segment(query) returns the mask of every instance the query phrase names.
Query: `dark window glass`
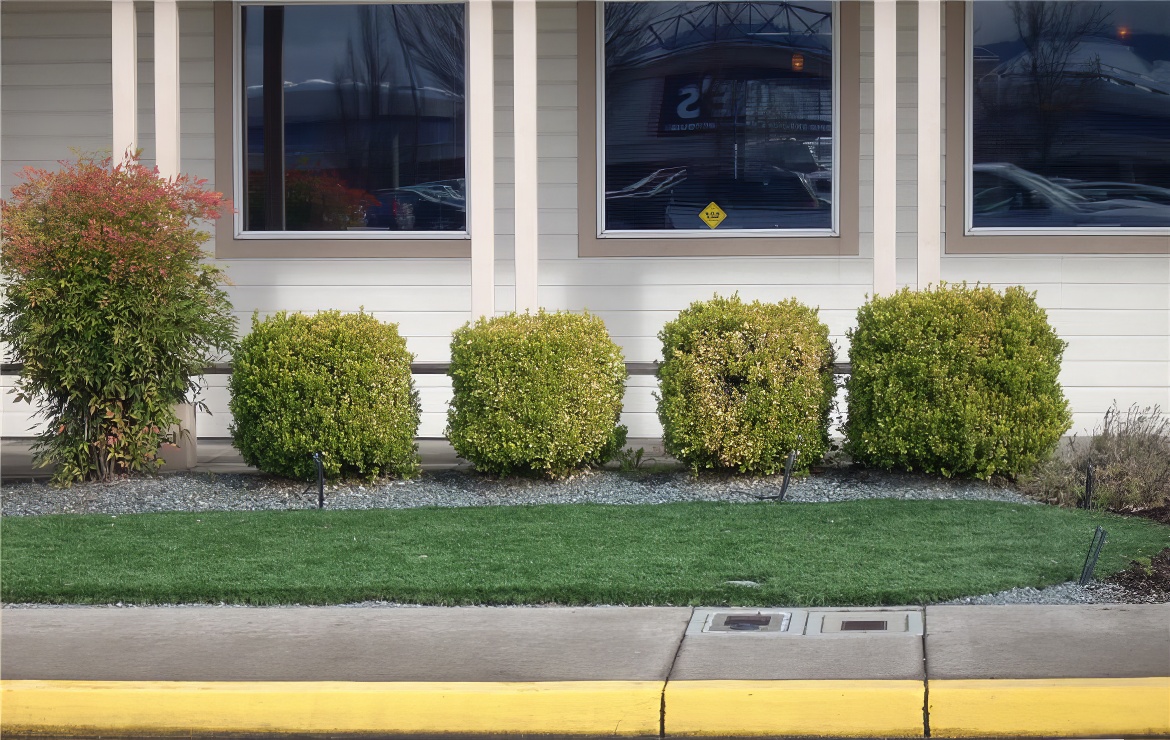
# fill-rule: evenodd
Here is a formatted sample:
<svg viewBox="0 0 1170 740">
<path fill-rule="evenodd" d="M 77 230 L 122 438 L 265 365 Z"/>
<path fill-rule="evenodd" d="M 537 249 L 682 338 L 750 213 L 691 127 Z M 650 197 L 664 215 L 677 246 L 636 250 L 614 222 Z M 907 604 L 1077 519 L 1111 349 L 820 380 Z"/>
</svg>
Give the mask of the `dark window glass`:
<svg viewBox="0 0 1170 740">
<path fill-rule="evenodd" d="M 333 5 L 245 6 L 242 10 L 246 183 L 243 211 L 245 231 L 465 231 L 464 8 L 458 4 L 426 5 Z"/>
<path fill-rule="evenodd" d="M 973 2 L 972 108 L 973 170 L 972 205 L 973 227 L 1065 228 L 1170 227 L 1170 2 L 982 2 Z"/>
<path fill-rule="evenodd" d="M 828 229 L 832 228 L 833 96 L 832 3 L 734 2 L 681 3 L 667 2 L 606 2 L 604 27 L 604 225 L 607 230 L 647 230 Z"/>
</svg>

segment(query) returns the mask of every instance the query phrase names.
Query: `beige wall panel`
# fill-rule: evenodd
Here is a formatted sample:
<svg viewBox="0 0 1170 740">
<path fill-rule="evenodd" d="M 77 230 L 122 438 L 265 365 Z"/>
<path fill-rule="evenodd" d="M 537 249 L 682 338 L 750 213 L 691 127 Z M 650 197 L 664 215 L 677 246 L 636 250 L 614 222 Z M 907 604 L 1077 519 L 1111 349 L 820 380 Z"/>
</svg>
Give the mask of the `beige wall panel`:
<svg viewBox="0 0 1170 740">
<path fill-rule="evenodd" d="M 1102 336 L 1131 336 L 1165 340 L 1170 332 L 1170 316 L 1167 311 L 1155 309 L 1151 310 L 1105 310 L 1081 308 L 1051 309 L 1047 311 L 1050 323 L 1059 335 L 1066 337 L 1079 336 L 1085 337 Z"/>
<path fill-rule="evenodd" d="M 1154 387 L 1166 382 L 1166 361 L 1133 360 L 1121 362 L 1103 355 L 1106 359 L 1071 361 L 1063 363 L 1060 381 L 1067 388 L 1087 388 L 1112 387 L 1120 390 L 1131 388 Z"/>
<path fill-rule="evenodd" d="M 1165 372 L 1165 363 L 1170 362 L 1170 341 L 1158 336 L 1070 335 L 1060 335 L 1068 343 L 1064 355 L 1064 362 L 1070 366 L 1083 361 L 1096 362 L 1107 360 L 1118 362 L 1153 363 L 1162 363 Z"/>
<path fill-rule="evenodd" d="M 1170 284 L 1170 259 L 1163 257 L 1152 257 L 1119 255 L 1111 257 L 1096 257 L 1076 256 L 1062 257 L 1060 280 L 1072 283 L 1091 283 L 1099 280 L 1102 274 L 1108 275 L 1110 283 L 1151 283 Z"/>
</svg>

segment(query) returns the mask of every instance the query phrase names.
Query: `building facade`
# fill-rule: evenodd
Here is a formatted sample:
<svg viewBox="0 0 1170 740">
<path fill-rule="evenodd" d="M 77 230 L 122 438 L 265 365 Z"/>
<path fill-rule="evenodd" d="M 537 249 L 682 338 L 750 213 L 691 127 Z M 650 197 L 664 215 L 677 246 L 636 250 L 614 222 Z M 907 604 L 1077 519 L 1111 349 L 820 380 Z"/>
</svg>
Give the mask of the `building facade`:
<svg viewBox="0 0 1170 740">
<path fill-rule="evenodd" d="M 1170 0 L 1011 3 L 1002 1 L 617 2 L 305 3 L 114 0 L 71 2 L 6 0 L 0 7 L 0 150 L 5 194 L 22 166 L 50 167 L 76 150 L 141 151 L 145 162 L 207 179 L 232 199 L 236 213 L 217 222 L 210 248 L 231 276 L 230 296 L 246 332 L 253 312 L 363 309 L 398 325 L 418 361 L 445 361 L 452 330 L 474 317 L 515 310 L 588 310 L 602 317 L 629 361 L 658 360 L 660 327 L 693 301 L 736 292 L 747 300 L 797 299 L 819 308 L 843 359 L 849 357 L 846 334 L 866 296 L 951 281 L 1028 287 L 1068 345 L 1062 377 L 1077 432 L 1090 431 L 1111 403 L 1170 406 Z M 632 376 L 622 417 L 632 437 L 658 437 L 653 376 Z M 442 437 L 450 385 L 444 375 L 419 375 L 424 437 Z M 199 437 L 228 436 L 226 376 L 208 376 Z M 36 419 L 4 393 L 3 436 L 28 436 Z"/>
</svg>

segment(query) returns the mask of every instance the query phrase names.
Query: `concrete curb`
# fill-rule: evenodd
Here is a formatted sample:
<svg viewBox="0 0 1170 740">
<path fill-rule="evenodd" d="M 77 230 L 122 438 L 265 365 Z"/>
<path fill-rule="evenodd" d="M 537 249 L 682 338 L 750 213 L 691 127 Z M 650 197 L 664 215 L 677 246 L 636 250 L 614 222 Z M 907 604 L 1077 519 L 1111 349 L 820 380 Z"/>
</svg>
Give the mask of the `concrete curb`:
<svg viewBox="0 0 1170 740">
<path fill-rule="evenodd" d="M 924 714 L 925 686 L 921 681 L 644 681 L 513 682 L 237 682 L 1 681 L 4 734 L 41 735 L 283 733 L 308 734 L 531 734 L 597 736 L 666 736 L 923 737 L 927 722 L 934 737 L 1040 736 L 1077 737 L 1104 735 L 1170 736 L 1170 677 L 1136 679 L 951 680 L 930 682 L 929 710 Z"/>
<path fill-rule="evenodd" d="M 1108 735 L 1141 736 L 1170 736 L 1170 677 L 1149 678 L 936 680 L 930 682 L 929 713 L 932 736 L 960 738 L 1012 735 L 1017 736 L 1061 736 L 1082 737 Z"/>
<path fill-rule="evenodd" d="M 654 736 L 659 735 L 662 685 L 658 682 L 491 682 L 469 683 L 421 682 L 159 682 L 2 681 L 3 733 L 32 735 L 163 734 L 272 733 L 321 734 L 349 733 L 426 734 L 442 733 Z"/>
</svg>

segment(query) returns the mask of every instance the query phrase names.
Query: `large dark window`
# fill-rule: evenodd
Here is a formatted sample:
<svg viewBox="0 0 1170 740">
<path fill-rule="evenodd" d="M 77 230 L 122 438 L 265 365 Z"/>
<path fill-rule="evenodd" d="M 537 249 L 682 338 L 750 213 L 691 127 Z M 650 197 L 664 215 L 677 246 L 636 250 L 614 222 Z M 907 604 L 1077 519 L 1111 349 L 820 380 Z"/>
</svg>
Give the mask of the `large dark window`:
<svg viewBox="0 0 1170 740">
<path fill-rule="evenodd" d="M 972 76 L 970 225 L 975 228 L 1028 229 L 1154 229 L 1170 227 L 1170 1 L 1113 2 L 972 2 L 972 32 L 969 63 Z"/>
<path fill-rule="evenodd" d="M 241 10 L 244 185 L 242 210 L 245 232 L 325 232 L 383 230 L 410 232 L 465 231 L 465 72 L 464 7 L 458 4 L 244 6 Z"/>
<path fill-rule="evenodd" d="M 827 231 L 833 228 L 834 84 L 832 2 L 737 2 L 606 2 L 604 18 L 604 148 L 600 181 L 604 189 L 604 229 L 608 231 L 683 230 L 709 232 L 748 230 Z"/>
</svg>

